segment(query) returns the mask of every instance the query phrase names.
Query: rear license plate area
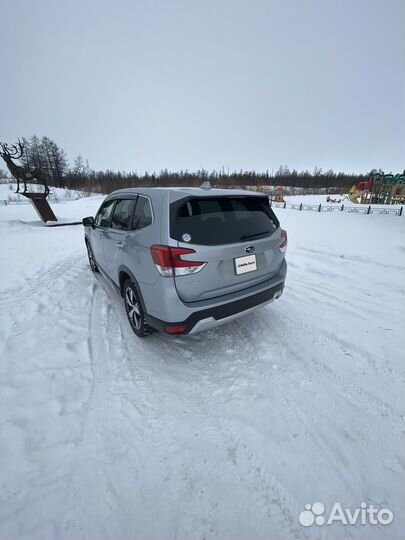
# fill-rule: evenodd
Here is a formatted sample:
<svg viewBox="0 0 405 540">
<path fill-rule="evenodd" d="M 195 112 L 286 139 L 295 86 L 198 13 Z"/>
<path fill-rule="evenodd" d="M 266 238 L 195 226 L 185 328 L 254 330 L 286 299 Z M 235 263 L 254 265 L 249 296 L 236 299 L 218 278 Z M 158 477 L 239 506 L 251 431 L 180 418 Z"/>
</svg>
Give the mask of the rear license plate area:
<svg viewBox="0 0 405 540">
<path fill-rule="evenodd" d="M 238 275 L 243 274 L 257 270 L 257 266 L 256 255 L 250 255 L 237 258 L 234 259 L 235 273 Z"/>
</svg>

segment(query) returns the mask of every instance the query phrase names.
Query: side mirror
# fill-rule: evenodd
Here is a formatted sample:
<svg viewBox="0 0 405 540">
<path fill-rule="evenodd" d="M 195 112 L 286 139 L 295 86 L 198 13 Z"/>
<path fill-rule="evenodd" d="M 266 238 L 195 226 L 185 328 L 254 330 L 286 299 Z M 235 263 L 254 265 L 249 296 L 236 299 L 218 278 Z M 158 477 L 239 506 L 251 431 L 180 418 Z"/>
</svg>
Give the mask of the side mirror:
<svg viewBox="0 0 405 540">
<path fill-rule="evenodd" d="M 83 226 L 89 226 L 94 227 L 94 219 L 91 215 L 90 217 L 86 217 L 82 219 Z"/>
</svg>

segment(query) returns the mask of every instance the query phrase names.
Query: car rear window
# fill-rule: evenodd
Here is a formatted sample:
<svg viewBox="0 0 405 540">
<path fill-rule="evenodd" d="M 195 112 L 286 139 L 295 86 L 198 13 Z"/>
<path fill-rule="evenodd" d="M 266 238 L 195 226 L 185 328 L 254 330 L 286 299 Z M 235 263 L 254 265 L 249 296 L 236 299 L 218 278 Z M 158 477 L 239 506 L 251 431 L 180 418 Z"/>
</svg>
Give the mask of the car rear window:
<svg viewBox="0 0 405 540">
<path fill-rule="evenodd" d="M 148 226 L 152 223 L 152 211 L 149 199 L 145 197 L 140 195 L 138 197 L 136 206 L 132 225 L 132 229 L 136 230 L 144 228 Z"/>
<path fill-rule="evenodd" d="M 270 207 L 267 197 L 249 196 L 227 197 L 186 198 L 171 204 L 171 237 L 181 242 L 189 242 L 193 244 L 208 245 L 216 245 L 241 242 L 264 237 L 271 235 L 280 224 Z"/>
</svg>

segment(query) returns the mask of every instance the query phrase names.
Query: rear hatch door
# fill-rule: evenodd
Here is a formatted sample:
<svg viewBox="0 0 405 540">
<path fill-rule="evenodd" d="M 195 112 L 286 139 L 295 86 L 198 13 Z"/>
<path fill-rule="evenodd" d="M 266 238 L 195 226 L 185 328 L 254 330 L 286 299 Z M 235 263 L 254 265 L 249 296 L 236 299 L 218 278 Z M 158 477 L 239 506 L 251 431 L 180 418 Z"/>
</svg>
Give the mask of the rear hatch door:
<svg viewBox="0 0 405 540">
<path fill-rule="evenodd" d="M 187 260 L 206 262 L 202 270 L 194 274 L 175 276 L 175 284 L 179 297 L 186 302 L 196 302 L 210 299 L 243 290 L 268 280 L 278 272 L 284 257 L 278 248 L 281 242 L 281 230 L 277 219 L 270 207 L 267 196 L 254 195 L 228 196 L 209 195 L 202 197 L 190 196 L 172 203 L 170 209 L 170 237 L 177 241 L 178 246 L 196 251 L 181 258 Z"/>
</svg>

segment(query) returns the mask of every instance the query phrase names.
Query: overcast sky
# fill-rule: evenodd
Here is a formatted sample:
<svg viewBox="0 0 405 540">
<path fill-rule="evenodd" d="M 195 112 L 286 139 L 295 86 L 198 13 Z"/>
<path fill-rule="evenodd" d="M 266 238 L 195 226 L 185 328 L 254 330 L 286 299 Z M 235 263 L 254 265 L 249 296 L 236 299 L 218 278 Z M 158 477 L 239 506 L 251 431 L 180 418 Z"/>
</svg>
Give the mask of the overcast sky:
<svg viewBox="0 0 405 540">
<path fill-rule="evenodd" d="M 405 60 L 405 0 L 29 0 L 0 0 L 0 140 L 12 142 L 19 136 L 48 135 L 66 150 L 70 159 L 81 152 L 94 169 L 153 171 L 163 169 L 237 169 L 276 170 L 281 163 L 300 170 L 315 168 L 361 172 L 376 168 L 396 172 L 405 169 L 405 103 L 404 82 Z"/>
</svg>

